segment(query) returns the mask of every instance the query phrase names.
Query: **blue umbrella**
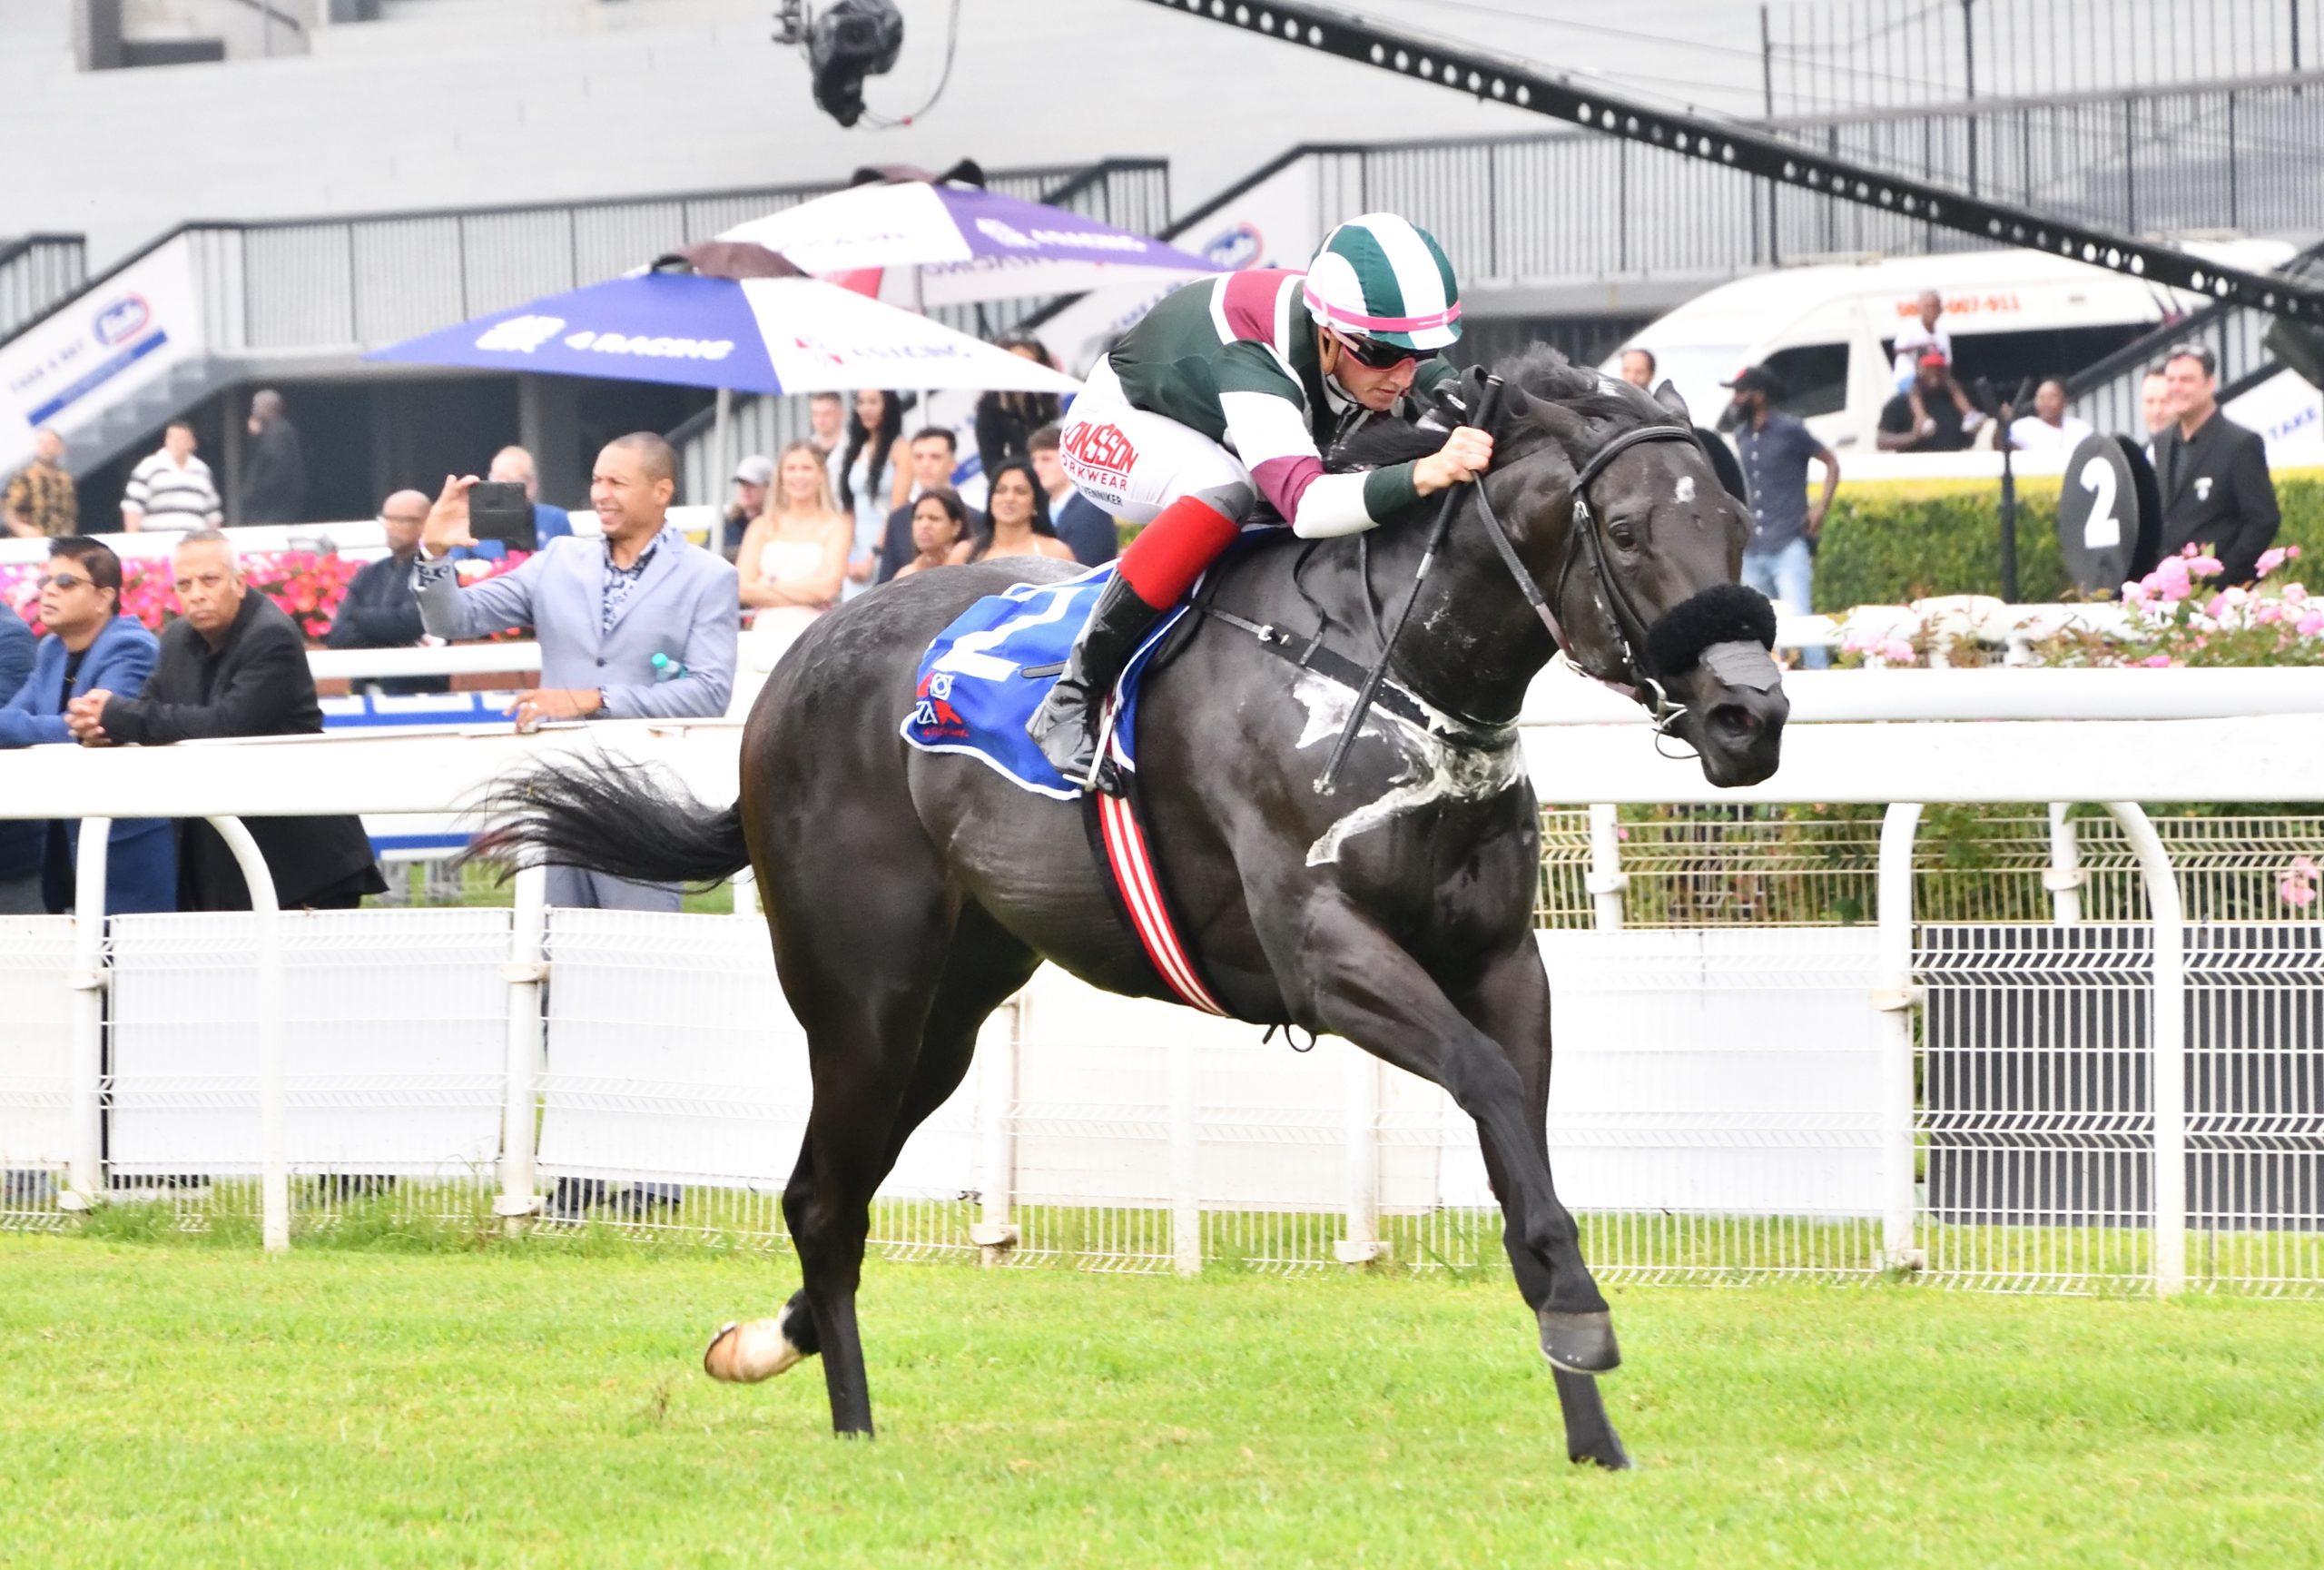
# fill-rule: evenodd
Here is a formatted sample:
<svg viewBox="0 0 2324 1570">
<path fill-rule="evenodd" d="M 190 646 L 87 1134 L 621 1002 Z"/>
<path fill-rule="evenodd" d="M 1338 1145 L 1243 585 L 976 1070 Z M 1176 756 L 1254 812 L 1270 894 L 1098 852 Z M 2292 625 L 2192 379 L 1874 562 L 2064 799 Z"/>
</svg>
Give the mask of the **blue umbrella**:
<svg viewBox="0 0 2324 1570">
<path fill-rule="evenodd" d="M 644 381 L 773 395 L 895 387 L 1072 393 L 1079 385 L 1063 374 L 927 319 L 837 286 L 801 276 L 724 277 L 649 271 L 536 301 L 378 351 L 367 357 L 375 360 Z"/>
</svg>

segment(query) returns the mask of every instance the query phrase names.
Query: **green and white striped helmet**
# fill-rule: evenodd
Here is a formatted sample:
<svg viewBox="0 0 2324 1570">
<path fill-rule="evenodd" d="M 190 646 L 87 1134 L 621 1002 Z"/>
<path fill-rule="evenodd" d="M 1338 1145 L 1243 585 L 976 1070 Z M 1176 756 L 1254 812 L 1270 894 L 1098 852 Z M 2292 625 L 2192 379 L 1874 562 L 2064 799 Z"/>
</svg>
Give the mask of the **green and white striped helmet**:
<svg viewBox="0 0 2324 1570">
<path fill-rule="evenodd" d="M 1303 291 L 1303 300 L 1314 319 L 1343 336 L 1387 343 L 1425 354 L 1443 349 L 1461 337 L 1461 309 L 1453 268 L 1435 239 L 1399 215 L 1377 212 L 1349 220 L 1331 232 L 1309 265 Z"/>
</svg>

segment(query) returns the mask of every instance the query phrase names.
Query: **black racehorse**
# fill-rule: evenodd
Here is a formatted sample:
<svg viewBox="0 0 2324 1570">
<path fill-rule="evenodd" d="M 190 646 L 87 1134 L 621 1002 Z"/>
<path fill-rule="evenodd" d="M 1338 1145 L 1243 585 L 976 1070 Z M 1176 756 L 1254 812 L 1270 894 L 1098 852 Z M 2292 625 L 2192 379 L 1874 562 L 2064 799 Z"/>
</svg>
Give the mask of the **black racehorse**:
<svg viewBox="0 0 2324 1570">
<path fill-rule="evenodd" d="M 1149 679 L 1141 700 L 1138 768 L 1152 849 L 1192 956 L 1216 999 L 1238 1019 L 1334 1033 L 1444 1088 L 1477 1124 L 1519 1289 L 1537 1315 L 1575 1460 L 1626 1464 L 1593 1380 L 1620 1361 L 1609 1312 L 1553 1186 L 1545 1138 L 1551 1002 L 1532 921 L 1539 858 L 1538 815 L 1512 726 L 1530 682 L 1564 643 L 1572 663 L 1651 704 L 1718 784 L 1755 783 L 1774 772 L 1787 706 L 1768 652 L 1774 623 L 1766 600 L 1735 586 L 1748 526 L 1678 410 L 1537 349 L 1507 367 L 1492 472 L 1467 488 L 1392 664 L 1392 682 L 1330 795 L 1318 790 L 1320 766 L 1354 702 L 1344 672 L 1377 651 L 1381 614 L 1412 582 L 1427 528 L 1401 521 L 1364 537 L 1255 548 L 1213 575 L 1200 623 Z M 809 1040 L 813 1107 L 783 1203 L 805 1283 L 776 1317 L 723 1329 L 704 1361 L 722 1378 L 762 1378 L 820 1351 L 836 1430 L 868 1436 L 873 1427 L 855 1303 L 872 1198 L 909 1134 L 962 1081 L 982 1022 L 1047 960 L 1118 993 L 1170 996 L 1115 910 L 1074 804 L 1028 794 L 970 759 L 911 750 L 898 736 L 930 640 L 980 596 L 1074 568 L 1013 560 L 916 575 L 816 620 L 773 671 L 742 735 L 740 801 L 723 814 L 684 800 L 643 772 L 566 760 L 504 784 L 485 853 L 582 865 L 624 878 L 710 881 L 755 868 L 784 992 Z M 1434 449 L 1442 434 L 1392 422 L 1350 459 L 1382 463 Z M 1339 661 L 1295 663 L 1319 633 Z"/>
</svg>

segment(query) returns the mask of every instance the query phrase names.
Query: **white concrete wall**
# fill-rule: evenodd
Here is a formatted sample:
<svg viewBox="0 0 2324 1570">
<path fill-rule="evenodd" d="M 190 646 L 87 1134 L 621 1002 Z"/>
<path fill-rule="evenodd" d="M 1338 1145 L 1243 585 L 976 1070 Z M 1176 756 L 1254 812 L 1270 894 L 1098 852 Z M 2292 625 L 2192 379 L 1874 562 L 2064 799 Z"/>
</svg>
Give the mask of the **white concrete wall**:
<svg viewBox="0 0 2324 1570">
<path fill-rule="evenodd" d="M 804 57 L 770 44 L 770 0 L 397 0 L 384 23 L 322 27 L 307 56 L 83 75 L 69 66 L 69 0 L 0 0 L 0 142 L 37 153 L 12 160 L 0 232 L 84 231 L 97 269 L 187 217 L 255 218 L 644 193 L 842 176 L 862 163 L 901 162 L 938 167 L 968 154 L 993 166 L 1086 162 L 1109 155 L 1168 157 L 1181 212 L 1296 142 L 1527 133 L 1545 121 L 1129 0 L 963 0 L 962 33 L 950 88 L 934 110 L 910 128 L 842 130 L 812 106 Z M 1637 0 L 1621 23 L 1689 42 L 1669 48 L 1411 0 L 1374 0 L 1370 11 L 1580 71 L 1595 68 L 1728 84 L 1662 88 L 1747 110 L 1758 103 L 1757 6 L 1740 0 Z M 909 28 L 904 60 L 867 91 L 875 109 L 907 111 L 923 99 L 940 62 L 947 0 L 901 0 Z M 1702 54 L 1703 40 L 1729 44 L 1741 53 Z"/>
</svg>

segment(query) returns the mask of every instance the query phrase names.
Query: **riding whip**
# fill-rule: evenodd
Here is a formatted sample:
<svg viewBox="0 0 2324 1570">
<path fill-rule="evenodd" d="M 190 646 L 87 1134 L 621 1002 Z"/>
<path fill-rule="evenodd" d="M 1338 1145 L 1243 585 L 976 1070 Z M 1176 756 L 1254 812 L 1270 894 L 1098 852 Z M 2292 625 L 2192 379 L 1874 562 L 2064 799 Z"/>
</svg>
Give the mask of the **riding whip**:
<svg viewBox="0 0 2324 1570">
<path fill-rule="evenodd" d="M 1379 657 L 1360 687 L 1344 726 L 1315 787 L 1318 794 L 1329 795 L 1362 727 L 1387 671 L 1397 639 L 1413 611 L 1462 494 L 1459 483 L 1447 487 L 1418 564 L 1411 588 L 1386 630 Z M 1487 375 L 1474 411 L 1462 423 L 1490 432 L 1497 417 L 1503 384 L 1499 378 Z M 1481 472 L 1469 482 L 1482 487 L 1485 476 Z"/>
</svg>

